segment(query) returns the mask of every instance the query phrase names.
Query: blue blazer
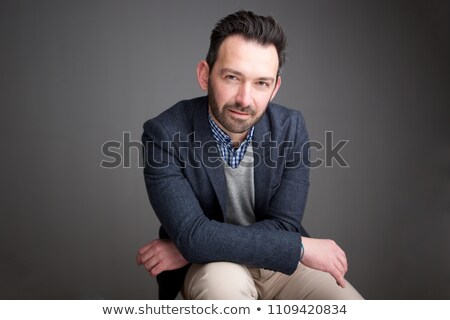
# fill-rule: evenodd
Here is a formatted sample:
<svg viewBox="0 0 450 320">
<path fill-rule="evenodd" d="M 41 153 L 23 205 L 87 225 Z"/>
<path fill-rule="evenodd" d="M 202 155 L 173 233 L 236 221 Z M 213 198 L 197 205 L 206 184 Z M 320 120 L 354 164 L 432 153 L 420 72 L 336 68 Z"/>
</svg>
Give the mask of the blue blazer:
<svg viewBox="0 0 450 320">
<path fill-rule="evenodd" d="M 254 157 L 255 211 L 256 222 L 248 226 L 238 226 L 225 223 L 227 189 L 222 160 L 208 122 L 208 101 L 206 96 L 189 100 L 181 101 L 155 118 L 145 122 L 143 136 L 145 165 L 144 174 L 146 187 L 151 204 L 161 224 L 160 237 L 171 239 L 189 263 L 205 263 L 217 261 L 225 261 L 274 270 L 288 274 L 294 273 L 298 265 L 301 247 L 301 235 L 307 235 L 301 224 L 306 202 L 309 185 L 308 152 L 308 137 L 303 118 L 299 112 L 270 103 L 265 113 L 255 127 L 252 144 Z M 158 277 L 160 299 L 174 299 L 182 286 L 189 265 L 181 269 L 161 273 Z"/>
</svg>

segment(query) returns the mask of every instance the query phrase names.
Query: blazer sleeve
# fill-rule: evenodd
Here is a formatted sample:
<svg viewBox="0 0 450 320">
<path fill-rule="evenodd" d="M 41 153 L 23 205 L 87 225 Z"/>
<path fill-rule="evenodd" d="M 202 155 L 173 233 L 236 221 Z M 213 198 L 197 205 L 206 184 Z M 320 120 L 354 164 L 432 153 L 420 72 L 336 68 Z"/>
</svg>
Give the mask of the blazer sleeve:
<svg viewBox="0 0 450 320">
<path fill-rule="evenodd" d="M 144 178 L 150 202 L 160 222 L 184 257 L 191 263 L 205 263 L 219 261 L 226 261 L 279 271 L 288 274 L 293 273 L 296 269 L 299 261 L 301 240 L 298 232 L 261 228 L 250 228 L 209 220 L 203 211 L 191 187 L 189 182 L 183 174 L 178 156 L 170 146 L 170 136 L 156 118 L 145 122 L 142 139 L 145 159 Z"/>
<path fill-rule="evenodd" d="M 279 151 L 287 156 L 279 158 L 285 160 L 277 165 L 283 166 L 283 171 L 277 185 L 276 190 L 270 198 L 269 204 L 263 212 L 258 212 L 258 222 L 250 225 L 246 228 L 254 229 L 283 230 L 302 233 L 301 234 L 307 236 L 306 232 L 302 227 L 301 223 L 306 205 L 309 187 L 309 139 L 304 120 L 300 113 L 296 112 L 296 117 L 293 117 L 294 124 L 292 132 L 283 137 L 283 141 L 292 141 L 293 145 L 288 151 L 284 150 Z"/>
</svg>

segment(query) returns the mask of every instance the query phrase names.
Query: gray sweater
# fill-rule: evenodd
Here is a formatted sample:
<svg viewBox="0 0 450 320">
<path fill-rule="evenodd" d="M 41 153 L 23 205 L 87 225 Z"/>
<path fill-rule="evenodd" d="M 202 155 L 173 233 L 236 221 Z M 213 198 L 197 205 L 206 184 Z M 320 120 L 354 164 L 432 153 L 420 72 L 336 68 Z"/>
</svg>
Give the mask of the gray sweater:
<svg viewBox="0 0 450 320">
<path fill-rule="evenodd" d="M 228 164 L 224 163 L 224 167 L 227 187 L 226 214 L 226 222 L 232 224 L 246 226 L 255 222 L 254 208 L 255 196 L 253 171 L 253 151 L 250 143 L 242 160 L 237 168 L 231 168 Z"/>
</svg>

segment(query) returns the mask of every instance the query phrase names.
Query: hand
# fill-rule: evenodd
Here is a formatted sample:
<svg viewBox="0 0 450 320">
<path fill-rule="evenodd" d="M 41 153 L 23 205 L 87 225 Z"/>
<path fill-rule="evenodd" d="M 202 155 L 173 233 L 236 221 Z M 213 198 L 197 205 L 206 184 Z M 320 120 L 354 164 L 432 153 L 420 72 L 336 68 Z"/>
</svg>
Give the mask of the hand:
<svg viewBox="0 0 450 320">
<path fill-rule="evenodd" d="M 137 265 L 143 265 L 152 276 L 156 276 L 162 272 L 181 268 L 189 263 L 181 254 L 171 240 L 163 239 L 156 239 L 145 245 L 139 249 L 136 259 Z"/>
<path fill-rule="evenodd" d="M 333 240 L 316 239 L 304 237 L 302 237 L 302 241 L 304 248 L 304 255 L 300 262 L 306 266 L 321 271 L 329 273 L 336 279 L 338 285 L 344 288 L 346 283 L 344 276 L 348 269 L 347 260 L 345 253 Z"/>
</svg>

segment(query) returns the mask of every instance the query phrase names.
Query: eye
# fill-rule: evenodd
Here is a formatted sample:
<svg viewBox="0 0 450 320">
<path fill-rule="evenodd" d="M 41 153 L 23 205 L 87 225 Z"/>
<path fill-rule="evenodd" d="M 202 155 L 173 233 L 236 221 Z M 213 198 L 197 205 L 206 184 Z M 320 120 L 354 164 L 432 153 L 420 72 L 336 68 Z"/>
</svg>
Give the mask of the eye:
<svg viewBox="0 0 450 320">
<path fill-rule="evenodd" d="M 257 86 L 266 88 L 267 87 L 271 86 L 270 85 L 268 82 L 264 81 L 259 81 L 255 84 L 257 84 Z"/>
<path fill-rule="evenodd" d="M 227 75 L 224 77 L 228 80 L 238 80 L 237 76 L 233 75 Z"/>
</svg>

